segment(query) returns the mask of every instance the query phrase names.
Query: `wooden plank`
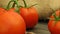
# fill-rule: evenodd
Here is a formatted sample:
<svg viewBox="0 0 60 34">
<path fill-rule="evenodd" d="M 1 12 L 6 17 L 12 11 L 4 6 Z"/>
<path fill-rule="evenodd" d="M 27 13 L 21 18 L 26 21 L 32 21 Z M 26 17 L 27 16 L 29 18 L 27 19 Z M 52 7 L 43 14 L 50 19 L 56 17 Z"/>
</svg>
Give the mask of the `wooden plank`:
<svg viewBox="0 0 60 34">
<path fill-rule="evenodd" d="M 48 31 L 47 23 L 45 23 L 41 22 L 43 23 L 38 23 L 35 27 L 34 29 L 30 30 L 27 31 L 27 34 L 50 34 L 49 29 Z"/>
</svg>

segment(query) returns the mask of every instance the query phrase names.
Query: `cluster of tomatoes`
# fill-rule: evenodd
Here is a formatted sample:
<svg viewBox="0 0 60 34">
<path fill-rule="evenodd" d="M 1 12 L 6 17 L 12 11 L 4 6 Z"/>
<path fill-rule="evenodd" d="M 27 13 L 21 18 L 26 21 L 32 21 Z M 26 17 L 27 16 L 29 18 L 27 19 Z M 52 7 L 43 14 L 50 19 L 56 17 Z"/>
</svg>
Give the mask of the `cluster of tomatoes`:
<svg viewBox="0 0 60 34">
<path fill-rule="evenodd" d="M 30 6 L 32 7 L 27 7 L 25 0 L 23 0 L 23 1 L 25 5 L 25 7 L 20 6 L 19 8 L 17 0 L 11 0 L 8 4 L 8 5 L 7 9 L 9 10 L 3 9 L 5 8 L 0 8 L 0 34 L 25 34 L 26 30 L 26 29 L 33 28 L 34 28 L 34 27 L 38 22 L 38 14 L 35 8 L 33 6 L 35 5 Z M 52 34 L 60 34 L 60 10 L 58 10 L 49 18 L 51 18 L 50 21 L 49 19 L 48 28 L 51 33 Z M 13 8 L 9 8 L 9 4 L 12 2 L 14 2 L 13 6 L 11 7 Z M 18 8 L 18 13 L 14 10 L 16 10 L 15 7 L 14 9 L 15 3 L 19 9 Z"/>
<path fill-rule="evenodd" d="M 0 34 L 25 34 L 26 30 L 26 28 L 32 28 L 37 24 L 38 20 L 38 14 L 35 8 L 34 7 L 24 8 L 26 7 L 23 7 L 19 8 L 19 13 L 20 11 L 19 15 L 16 11 L 15 13 L 15 8 L 11 8 L 7 10 L 3 8 L 0 8 Z"/>
</svg>

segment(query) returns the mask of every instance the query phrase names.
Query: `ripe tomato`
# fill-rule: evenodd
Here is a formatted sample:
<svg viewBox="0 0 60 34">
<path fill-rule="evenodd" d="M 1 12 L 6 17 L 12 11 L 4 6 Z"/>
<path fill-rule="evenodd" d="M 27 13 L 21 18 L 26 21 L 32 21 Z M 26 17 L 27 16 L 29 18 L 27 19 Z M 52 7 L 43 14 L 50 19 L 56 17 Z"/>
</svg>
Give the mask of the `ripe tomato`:
<svg viewBox="0 0 60 34">
<path fill-rule="evenodd" d="M 7 11 L 3 8 L 0 8 L 0 16 L 3 12 L 4 13 Z"/>
<path fill-rule="evenodd" d="M 13 11 L 15 10 L 11 9 L 7 11 L 6 9 L 6 12 L 0 15 L 0 34 L 25 34 L 26 28 L 26 26 L 24 20 L 20 15 Z"/>
<path fill-rule="evenodd" d="M 51 33 L 52 34 L 60 34 L 60 20 L 55 21 L 57 20 L 53 20 L 55 19 L 53 15 L 49 18 L 53 18 L 51 19 L 50 19 L 48 24 L 48 28 Z M 56 16 L 60 16 L 59 15 L 60 10 L 57 10 L 56 12 Z"/>
<path fill-rule="evenodd" d="M 38 22 L 38 14 L 35 8 L 33 7 L 29 7 L 31 8 L 20 8 L 20 14 L 23 18 L 25 21 L 27 29 L 28 28 L 34 28 L 34 27 Z"/>
</svg>

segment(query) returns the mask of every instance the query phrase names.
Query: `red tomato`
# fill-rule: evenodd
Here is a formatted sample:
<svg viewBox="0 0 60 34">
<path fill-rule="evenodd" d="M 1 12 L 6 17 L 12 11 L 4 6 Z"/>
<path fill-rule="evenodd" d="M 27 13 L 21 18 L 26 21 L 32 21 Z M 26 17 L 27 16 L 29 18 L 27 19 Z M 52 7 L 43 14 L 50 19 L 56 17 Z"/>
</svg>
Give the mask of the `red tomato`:
<svg viewBox="0 0 60 34">
<path fill-rule="evenodd" d="M 52 34 L 60 34 L 60 20 L 56 20 L 58 21 L 54 20 L 54 16 L 53 15 L 49 18 L 53 18 L 51 19 L 50 19 L 48 24 L 48 28 L 51 33 Z M 60 10 L 57 10 L 56 12 L 56 16 L 60 16 L 59 15 Z M 52 21 L 52 19 L 53 19 L 53 20 Z"/>
<path fill-rule="evenodd" d="M 26 28 L 26 26 L 24 20 L 20 15 L 13 11 L 15 10 L 11 9 L 7 11 L 6 9 L 6 12 L 0 15 L 0 34 L 25 34 Z"/>
<path fill-rule="evenodd" d="M 23 18 L 25 21 L 27 29 L 28 28 L 34 28 L 34 27 L 38 22 L 38 14 L 35 8 L 33 7 L 29 7 L 31 8 L 20 8 L 20 14 Z"/>
</svg>

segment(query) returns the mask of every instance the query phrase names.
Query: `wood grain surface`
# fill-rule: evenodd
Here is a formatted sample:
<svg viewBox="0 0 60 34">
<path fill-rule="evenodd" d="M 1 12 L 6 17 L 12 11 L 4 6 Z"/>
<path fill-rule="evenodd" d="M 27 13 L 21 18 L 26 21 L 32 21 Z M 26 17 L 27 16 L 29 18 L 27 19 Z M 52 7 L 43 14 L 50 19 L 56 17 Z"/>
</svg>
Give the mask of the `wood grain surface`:
<svg viewBox="0 0 60 34">
<path fill-rule="evenodd" d="M 47 23 L 45 22 L 39 22 L 35 27 L 34 29 L 27 30 L 26 34 L 50 34 L 49 29 L 48 31 Z"/>
</svg>

